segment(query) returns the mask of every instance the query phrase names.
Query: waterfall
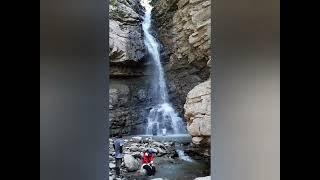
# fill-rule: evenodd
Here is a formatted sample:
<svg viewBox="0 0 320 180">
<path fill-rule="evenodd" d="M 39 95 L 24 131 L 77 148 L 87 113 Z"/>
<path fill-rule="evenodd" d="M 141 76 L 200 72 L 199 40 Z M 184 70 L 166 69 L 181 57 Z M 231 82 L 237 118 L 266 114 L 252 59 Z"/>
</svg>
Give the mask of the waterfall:
<svg viewBox="0 0 320 180">
<path fill-rule="evenodd" d="M 159 50 L 159 45 L 155 38 L 150 32 L 151 22 L 151 15 L 152 7 L 150 4 L 150 0 L 141 0 L 141 4 L 146 9 L 142 26 L 144 34 L 144 43 L 147 49 L 151 59 L 155 67 L 156 71 L 152 81 L 155 83 L 156 98 L 157 100 L 156 104 L 150 111 L 148 117 L 148 124 L 146 130 L 146 134 L 150 135 L 151 134 L 155 135 L 165 131 L 169 134 L 173 134 L 186 133 L 185 126 L 182 120 L 175 111 L 170 103 L 168 99 L 168 94 L 164 74 L 163 68 L 161 62 Z"/>
</svg>

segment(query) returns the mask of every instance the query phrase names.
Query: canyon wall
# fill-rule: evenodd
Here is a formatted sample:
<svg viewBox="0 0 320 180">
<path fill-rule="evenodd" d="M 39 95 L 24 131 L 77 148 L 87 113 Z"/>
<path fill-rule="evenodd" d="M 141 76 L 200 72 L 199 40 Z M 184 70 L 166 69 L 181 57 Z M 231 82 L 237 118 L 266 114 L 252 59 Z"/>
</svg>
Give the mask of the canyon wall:
<svg viewBox="0 0 320 180">
<path fill-rule="evenodd" d="M 203 146 L 210 146 L 211 126 L 211 95 L 210 76 L 211 58 L 210 54 L 211 42 L 210 32 L 211 28 L 211 0 L 153 0 L 152 3 L 154 7 L 153 12 L 154 28 L 162 45 L 162 57 L 165 63 L 165 73 L 168 84 L 171 101 L 181 115 L 184 116 L 187 123 L 189 134 L 193 135 L 193 142 L 198 145 Z"/>
<path fill-rule="evenodd" d="M 110 0 L 109 11 L 109 56 L 110 60 L 109 65 L 110 74 L 109 103 L 109 113 L 110 129 L 111 131 L 110 136 L 116 135 L 120 132 L 125 135 L 126 134 L 143 133 L 146 114 L 148 113 L 151 100 L 149 94 L 150 87 L 149 70 L 149 65 L 146 59 L 146 54 L 143 40 L 142 19 L 144 11 L 138 0 Z"/>
</svg>

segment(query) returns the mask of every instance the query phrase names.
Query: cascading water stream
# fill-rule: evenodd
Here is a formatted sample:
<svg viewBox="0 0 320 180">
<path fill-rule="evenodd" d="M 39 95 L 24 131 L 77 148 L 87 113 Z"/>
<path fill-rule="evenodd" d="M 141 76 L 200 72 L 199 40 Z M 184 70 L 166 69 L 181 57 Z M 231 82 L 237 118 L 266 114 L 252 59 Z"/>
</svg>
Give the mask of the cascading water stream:
<svg viewBox="0 0 320 180">
<path fill-rule="evenodd" d="M 150 0 L 141 0 L 142 7 L 143 5 L 145 9 L 144 21 L 142 25 L 144 34 L 144 41 L 145 45 L 156 68 L 156 70 L 153 81 L 155 83 L 155 89 L 157 97 L 157 105 L 152 108 L 149 113 L 148 119 L 148 123 L 146 131 L 146 134 L 150 135 L 151 134 L 155 135 L 157 134 L 164 133 L 173 134 L 186 133 L 185 126 L 182 120 L 175 111 L 169 102 L 168 98 L 168 94 L 165 80 L 163 68 L 161 63 L 159 49 L 159 45 L 155 38 L 151 35 L 150 31 L 151 23 L 151 15 L 152 7 L 150 4 Z"/>
</svg>

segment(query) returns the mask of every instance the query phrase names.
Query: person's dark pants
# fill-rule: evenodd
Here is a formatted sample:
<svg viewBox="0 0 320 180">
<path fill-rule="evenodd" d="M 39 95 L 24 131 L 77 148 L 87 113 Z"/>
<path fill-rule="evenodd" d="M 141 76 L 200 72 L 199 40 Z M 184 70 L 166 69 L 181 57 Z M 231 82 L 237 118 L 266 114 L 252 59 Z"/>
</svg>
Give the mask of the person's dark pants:
<svg viewBox="0 0 320 180">
<path fill-rule="evenodd" d="M 122 162 L 122 158 L 115 158 L 116 162 L 116 166 L 115 171 L 116 169 L 116 175 L 119 176 L 120 174 L 120 167 Z"/>
<path fill-rule="evenodd" d="M 143 167 L 146 171 L 148 176 L 151 176 L 155 174 L 156 170 L 154 166 L 146 165 L 143 166 Z"/>
</svg>

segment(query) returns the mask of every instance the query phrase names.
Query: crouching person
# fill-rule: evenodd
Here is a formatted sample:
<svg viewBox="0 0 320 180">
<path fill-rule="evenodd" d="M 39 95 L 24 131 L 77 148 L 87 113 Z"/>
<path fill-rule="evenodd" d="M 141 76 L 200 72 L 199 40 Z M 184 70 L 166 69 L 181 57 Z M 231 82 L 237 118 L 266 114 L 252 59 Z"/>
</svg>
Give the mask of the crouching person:
<svg viewBox="0 0 320 180">
<path fill-rule="evenodd" d="M 153 163 L 154 159 L 154 152 L 151 152 L 153 151 L 149 149 L 145 151 L 143 155 L 142 162 L 142 168 L 147 172 L 145 173 L 149 176 L 153 176 L 155 174 L 156 170 L 156 169 Z"/>
</svg>

